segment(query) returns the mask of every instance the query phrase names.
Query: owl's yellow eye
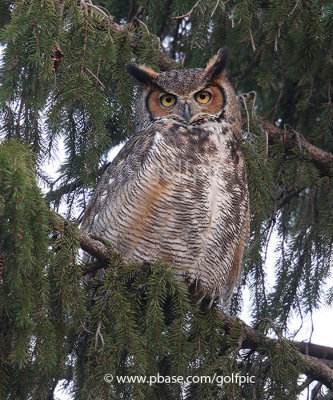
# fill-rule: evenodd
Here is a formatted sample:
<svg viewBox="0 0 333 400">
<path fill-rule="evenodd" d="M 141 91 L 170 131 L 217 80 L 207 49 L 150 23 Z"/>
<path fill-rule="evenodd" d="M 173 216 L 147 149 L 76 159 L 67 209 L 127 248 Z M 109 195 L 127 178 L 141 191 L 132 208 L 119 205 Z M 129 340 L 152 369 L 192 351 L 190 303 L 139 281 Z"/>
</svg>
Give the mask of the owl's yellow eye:
<svg viewBox="0 0 333 400">
<path fill-rule="evenodd" d="M 170 107 L 175 104 L 176 100 L 176 97 L 173 95 L 169 94 L 165 94 L 161 96 L 160 100 L 161 104 L 165 107 Z"/>
<path fill-rule="evenodd" d="M 195 100 L 198 102 L 203 104 L 208 103 L 211 97 L 211 94 L 209 92 L 205 91 L 200 91 L 195 94 Z"/>
</svg>

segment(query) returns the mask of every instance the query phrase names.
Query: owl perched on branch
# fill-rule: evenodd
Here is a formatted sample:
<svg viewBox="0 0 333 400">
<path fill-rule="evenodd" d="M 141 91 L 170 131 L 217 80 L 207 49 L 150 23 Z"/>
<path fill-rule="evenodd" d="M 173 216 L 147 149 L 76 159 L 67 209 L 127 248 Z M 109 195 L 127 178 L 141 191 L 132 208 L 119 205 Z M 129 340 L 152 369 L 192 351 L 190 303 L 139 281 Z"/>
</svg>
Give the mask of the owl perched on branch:
<svg viewBox="0 0 333 400">
<path fill-rule="evenodd" d="M 82 228 L 86 233 L 93 233 L 109 241 L 113 249 L 121 254 L 125 262 L 157 261 L 162 260 L 172 266 L 199 300 L 228 302 L 240 274 L 244 246 L 248 237 L 249 221 L 248 188 L 244 161 L 239 144 L 241 121 L 239 106 L 233 89 L 225 76 L 228 51 L 225 47 L 203 68 L 176 70 L 158 73 L 149 68 L 129 64 L 128 71 L 141 85 L 141 93 L 136 102 L 136 131 L 105 171 L 83 219 Z"/>
</svg>

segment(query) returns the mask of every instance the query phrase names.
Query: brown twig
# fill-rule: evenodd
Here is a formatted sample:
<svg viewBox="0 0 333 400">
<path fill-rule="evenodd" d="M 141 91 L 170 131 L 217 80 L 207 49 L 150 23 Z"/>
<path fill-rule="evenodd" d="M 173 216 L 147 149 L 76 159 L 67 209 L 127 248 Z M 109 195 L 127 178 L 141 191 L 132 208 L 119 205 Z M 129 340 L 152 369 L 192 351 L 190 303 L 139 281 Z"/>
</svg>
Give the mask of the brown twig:
<svg viewBox="0 0 333 400">
<path fill-rule="evenodd" d="M 2 279 L 4 270 L 3 262 L 3 258 L 1 254 L 0 255 L 0 280 Z"/>
<path fill-rule="evenodd" d="M 85 32 L 84 34 L 83 43 L 83 53 L 81 65 L 81 77 L 84 73 L 85 69 L 86 56 L 87 52 L 88 36 L 88 6 L 85 0 L 81 0 L 81 5 L 84 11 Z"/>
<path fill-rule="evenodd" d="M 182 19 L 186 17 L 190 17 L 198 6 L 199 6 L 202 1 L 203 0 L 198 0 L 194 5 L 191 10 L 187 13 L 183 15 L 179 16 L 172 17 L 172 19 L 178 20 L 176 19 Z"/>
<path fill-rule="evenodd" d="M 101 86 L 103 90 L 105 90 L 105 86 L 95 74 L 87 67 L 84 68 L 96 79 L 96 80 Z"/>
<path fill-rule="evenodd" d="M 213 10 L 210 16 L 212 18 L 214 15 L 220 3 L 220 0 L 217 0 Z"/>
<path fill-rule="evenodd" d="M 253 35 L 252 32 L 252 27 L 251 29 L 252 21 L 252 17 L 253 13 L 250 14 L 249 23 L 249 33 L 252 47 L 253 51 L 256 51 L 256 48 Z"/>
<path fill-rule="evenodd" d="M 274 105 L 270 111 L 269 111 L 268 115 L 271 115 L 271 119 L 270 117 L 271 122 L 274 122 L 275 119 L 277 114 L 279 105 L 283 94 L 284 88 L 284 84 L 282 84 L 280 88 L 279 92 Z"/>
</svg>

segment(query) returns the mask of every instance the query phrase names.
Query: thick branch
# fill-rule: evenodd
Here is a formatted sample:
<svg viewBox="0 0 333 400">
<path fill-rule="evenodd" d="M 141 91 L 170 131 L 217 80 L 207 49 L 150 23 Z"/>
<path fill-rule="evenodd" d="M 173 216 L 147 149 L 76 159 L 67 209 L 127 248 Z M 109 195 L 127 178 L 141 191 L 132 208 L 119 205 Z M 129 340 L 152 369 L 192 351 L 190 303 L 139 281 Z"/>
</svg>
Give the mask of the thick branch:
<svg viewBox="0 0 333 400">
<path fill-rule="evenodd" d="M 322 346 L 311 343 L 303 342 L 293 342 L 293 343 L 303 354 L 308 355 L 321 359 L 329 360 L 333 360 L 333 348 L 329 347 Z"/>
<path fill-rule="evenodd" d="M 105 268 L 106 263 L 107 264 L 111 254 L 107 248 L 101 243 L 93 239 L 79 230 L 79 242 L 82 249 L 97 259 L 102 264 L 100 268 Z M 312 359 L 312 357 L 333 361 L 333 348 L 310 343 L 292 341 L 292 343 L 300 352 L 306 356 L 306 359 Z M 276 343 L 276 340 L 268 338 L 259 333 L 249 326 L 243 323 L 243 334 L 244 332 L 243 348 L 250 348 L 254 350 L 264 343 Z M 221 313 L 221 317 L 227 331 L 235 324 L 239 322 L 228 315 Z M 60 215 L 61 220 L 65 221 Z M 333 380 L 332 382 L 332 389 L 333 387 Z M 333 371 L 331 371 L 332 375 Z"/>
<path fill-rule="evenodd" d="M 83 250 L 89 254 L 94 257 L 101 263 L 101 267 L 99 268 L 104 268 L 109 264 L 110 254 L 105 246 L 101 243 L 93 239 L 79 230 L 79 242 L 82 249 Z"/>
<path fill-rule="evenodd" d="M 317 359 L 333 360 L 333 348 L 318 345 L 311 343 L 307 343 L 292 341 L 291 342 L 300 352 L 299 356 L 304 367 L 303 372 L 311 378 L 324 384 L 329 388 L 333 390 L 333 370 L 324 363 Z M 93 239 L 79 230 L 78 238 L 81 248 L 99 261 L 100 265 L 93 269 L 104 268 L 108 265 L 111 253 L 108 248 L 99 241 Z M 256 351 L 263 344 L 275 346 L 277 341 L 261 334 L 241 321 L 242 325 L 242 348 L 248 348 Z M 221 312 L 220 317 L 224 325 L 226 332 L 230 331 L 233 326 L 240 323 L 240 321 Z M 54 214 L 58 221 L 65 224 L 69 222 L 59 215 Z M 87 268 L 83 267 L 83 273 L 85 273 Z"/>
<path fill-rule="evenodd" d="M 300 356 L 304 363 L 304 373 L 308 376 L 326 385 L 329 389 L 333 390 L 333 369 L 328 366 L 324 363 L 317 359 L 307 355 L 301 354 Z"/>
<path fill-rule="evenodd" d="M 88 253 L 88 254 L 97 259 L 100 265 L 99 268 L 105 268 L 109 263 L 110 255 L 112 254 L 108 250 L 101 242 L 94 240 L 89 236 L 84 233 L 78 228 L 78 238 L 81 249 Z M 60 215 L 54 212 L 52 214 L 56 220 L 58 224 L 63 224 L 65 230 L 67 224 L 71 223 Z"/>
<path fill-rule="evenodd" d="M 333 361 L 333 348 L 305 342 L 291 341 L 292 344 L 304 355 L 332 361 Z M 244 335 L 243 346 L 244 348 L 248 347 L 254 350 L 258 348 L 263 342 L 270 343 L 276 342 L 275 339 L 271 339 L 259 333 L 249 326 L 243 323 L 243 329 Z M 222 313 L 221 312 L 221 317 L 224 323 L 227 330 L 228 330 L 238 321 L 231 317 Z"/>
<path fill-rule="evenodd" d="M 267 120 L 262 120 L 261 124 L 263 128 L 267 133 L 269 137 L 270 143 L 276 143 L 283 140 L 285 151 L 288 152 L 294 150 L 298 148 L 299 150 L 307 153 L 311 158 L 316 167 L 320 170 L 322 176 L 333 176 L 333 154 L 325 151 L 311 144 L 299 133 L 295 131 L 292 133 L 279 128 L 274 125 Z"/>
</svg>

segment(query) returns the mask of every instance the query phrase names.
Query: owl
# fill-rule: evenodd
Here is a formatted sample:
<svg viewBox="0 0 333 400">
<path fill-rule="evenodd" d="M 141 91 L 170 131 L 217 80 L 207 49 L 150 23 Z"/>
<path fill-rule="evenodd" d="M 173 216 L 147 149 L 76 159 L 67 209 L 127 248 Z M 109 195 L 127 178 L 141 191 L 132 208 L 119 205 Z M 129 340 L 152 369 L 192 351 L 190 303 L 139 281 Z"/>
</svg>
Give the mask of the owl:
<svg viewBox="0 0 333 400">
<path fill-rule="evenodd" d="M 223 47 L 205 68 L 175 70 L 158 73 L 149 68 L 131 64 L 126 68 L 140 85 L 141 90 L 136 102 L 135 134 L 130 138 L 104 173 L 84 216 L 82 226 L 84 232 L 97 234 L 110 242 L 112 248 L 121 254 L 125 262 L 162 261 L 173 267 L 179 277 L 186 282 L 190 291 L 195 295 L 199 302 L 204 300 L 211 305 L 214 301 L 228 303 L 240 274 L 244 247 L 248 236 L 249 222 L 248 188 L 244 159 L 240 149 L 241 119 L 239 106 L 234 91 L 225 74 L 228 50 Z"/>
</svg>

